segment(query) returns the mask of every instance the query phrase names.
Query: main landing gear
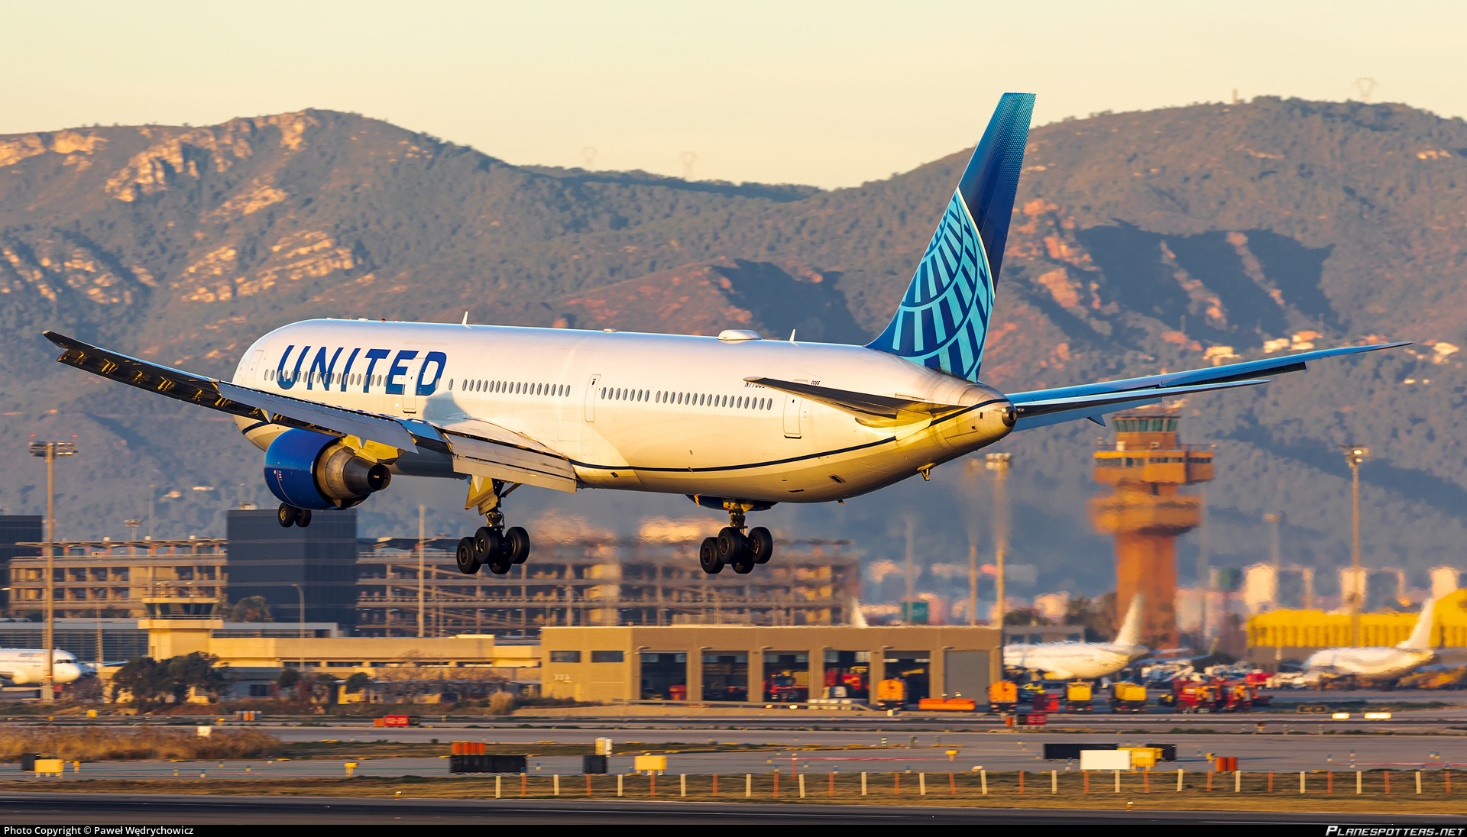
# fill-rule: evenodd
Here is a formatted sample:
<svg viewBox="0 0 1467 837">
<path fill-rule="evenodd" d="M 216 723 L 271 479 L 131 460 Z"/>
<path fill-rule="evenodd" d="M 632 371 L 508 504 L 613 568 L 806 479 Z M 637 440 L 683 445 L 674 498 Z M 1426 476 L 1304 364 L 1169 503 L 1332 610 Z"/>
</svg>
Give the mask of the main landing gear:
<svg viewBox="0 0 1467 837">
<path fill-rule="evenodd" d="M 473 536 L 460 539 L 456 552 L 456 563 L 460 572 L 469 575 L 478 573 L 481 567 L 486 567 L 495 575 L 505 575 L 515 565 L 523 564 L 529 556 L 532 544 L 528 532 L 522 527 L 504 528 L 504 516 L 499 507 L 500 501 L 519 486 L 511 485 L 506 489 L 501 481 L 473 478 L 466 508 L 477 507 L 486 519 L 486 525 L 477 529 Z"/>
<path fill-rule="evenodd" d="M 305 529 L 310 525 L 312 518 L 312 510 L 299 508 L 289 504 L 281 503 L 278 510 L 277 519 L 281 527 L 288 528 L 295 525 Z"/>
<path fill-rule="evenodd" d="M 737 574 L 746 574 L 752 571 L 755 565 L 767 563 L 771 559 L 773 548 L 773 538 L 768 529 L 763 527 L 755 527 L 745 535 L 742 531 L 745 527 L 745 514 L 741 509 L 730 510 L 730 525 L 719 532 L 718 536 L 703 539 L 699 552 L 699 564 L 706 574 L 717 574 L 726 566 L 731 566 Z"/>
</svg>

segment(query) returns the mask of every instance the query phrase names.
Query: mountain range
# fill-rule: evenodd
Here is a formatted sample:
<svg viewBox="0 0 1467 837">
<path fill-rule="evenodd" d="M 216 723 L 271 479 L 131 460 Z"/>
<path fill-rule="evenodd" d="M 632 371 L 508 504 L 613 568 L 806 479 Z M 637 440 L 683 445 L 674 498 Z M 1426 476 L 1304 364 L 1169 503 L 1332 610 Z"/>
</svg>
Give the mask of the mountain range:
<svg viewBox="0 0 1467 837">
<path fill-rule="evenodd" d="M 124 538 L 124 519 L 142 519 L 157 538 L 223 534 L 223 509 L 242 502 L 272 504 L 259 476 L 260 456 L 222 419 L 63 369 L 39 333 L 47 328 L 189 370 L 227 378 L 253 337 L 292 320 L 321 316 L 435 320 L 711 334 L 732 326 L 783 339 L 865 343 L 887 323 L 970 152 L 850 189 L 687 181 L 639 173 L 515 166 L 471 149 L 351 113 L 312 110 L 202 126 L 85 127 L 0 138 L 0 451 L 9 450 L 0 510 L 30 514 L 44 510 L 45 468 L 24 454 L 28 437 L 77 438 L 81 454 L 57 465 L 59 536 Z M 1260 389 L 1179 399 L 1185 442 L 1215 445 L 1218 477 L 1206 486 L 1207 526 L 1182 539 L 1183 583 L 1199 562 L 1238 567 L 1269 557 L 1264 514 L 1282 513 L 1283 561 L 1317 567 L 1325 593 L 1350 555 L 1349 471 L 1338 445 L 1368 444 L 1372 457 L 1361 467 L 1364 564 L 1405 568 L 1414 587 L 1435 564 L 1461 565 L 1467 510 L 1462 345 L 1467 344 L 1467 124 L 1404 106 L 1264 98 L 1059 121 L 1032 131 L 998 293 L 983 378 L 1002 389 L 1032 389 L 1364 341 L 1415 340 L 1408 349 L 1322 363 Z M 842 506 L 779 506 L 763 519 L 784 536 L 846 537 L 880 577 L 902 558 L 907 518 L 916 517 L 923 588 L 963 597 L 969 539 L 991 553 L 993 491 L 986 471 L 957 463 Z M 1109 432 L 1084 422 L 1011 436 L 996 449 L 1012 452 L 1012 592 L 1100 592 L 1114 585 L 1111 546 L 1087 524 L 1092 449 Z M 510 513 L 556 523 L 556 531 L 629 532 L 646 516 L 705 516 L 683 498 L 591 493 L 567 497 L 533 490 L 515 497 Z M 460 486 L 404 480 L 361 508 L 367 536 L 415 532 L 417 505 L 428 506 L 430 532 L 469 532 Z M 987 112 L 974 104 L 975 134 Z"/>
</svg>

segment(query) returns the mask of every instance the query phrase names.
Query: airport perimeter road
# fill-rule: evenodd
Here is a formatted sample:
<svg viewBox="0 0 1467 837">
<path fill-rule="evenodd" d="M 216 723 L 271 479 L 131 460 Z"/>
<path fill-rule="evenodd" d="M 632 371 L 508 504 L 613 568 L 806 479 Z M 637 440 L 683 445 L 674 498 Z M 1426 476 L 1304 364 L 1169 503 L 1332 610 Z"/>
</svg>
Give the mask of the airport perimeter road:
<svg viewBox="0 0 1467 837">
<path fill-rule="evenodd" d="M 1347 815 L 1275 813 L 1116 811 L 872 806 L 685 803 L 566 801 L 367 800 L 363 799 L 97 794 L 13 794 L 0 797 L 0 815 L 8 825 L 164 825 L 177 826 L 299 824 L 326 826 L 367 825 L 578 825 L 611 826 L 665 824 L 803 824 L 881 826 L 984 824 L 1207 824 L 1211 823 L 1331 825 L 1360 824 L 1460 825 L 1462 817 L 1351 814 Z"/>
</svg>

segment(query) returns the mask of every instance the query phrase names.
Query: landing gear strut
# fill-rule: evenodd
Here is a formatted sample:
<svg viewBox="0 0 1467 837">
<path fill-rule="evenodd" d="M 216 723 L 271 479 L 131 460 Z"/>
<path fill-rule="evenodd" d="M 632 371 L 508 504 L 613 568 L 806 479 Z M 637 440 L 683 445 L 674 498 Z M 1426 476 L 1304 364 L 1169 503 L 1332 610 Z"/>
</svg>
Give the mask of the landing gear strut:
<svg viewBox="0 0 1467 837">
<path fill-rule="evenodd" d="M 278 510 L 277 519 L 281 527 L 288 528 L 292 526 L 297 526 L 304 528 L 310 525 L 312 518 L 312 510 L 300 508 L 286 503 L 281 503 Z"/>
<path fill-rule="evenodd" d="M 485 516 L 486 525 L 477 529 L 473 536 L 463 538 L 459 541 L 456 552 L 456 563 L 460 572 L 470 575 L 478 573 L 481 567 L 487 567 L 495 575 L 505 575 L 515 565 L 522 564 L 527 560 L 532 546 L 529 534 L 523 527 L 504 528 L 504 516 L 500 508 L 500 502 L 519 485 L 511 485 L 507 489 L 501 481 L 475 477 L 471 482 L 466 508 L 476 508 Z"/>
<path fill-rule="evenodd" d="M 728 506 L 730 517 L 730 525 L 722 529 L 716 537 L 705 538 L 700 546 L 699 555 L 700 566 L 706 574 L 717 574 L 726 566 L 731 566 L 737 574 L 749 574 L 756 564 L 765 564 L 771 559 L 773 548 L 773 539 L 769 530 L 763 527 L 755 527 L 745 535 L 745 510 L 732 502 Z"/>
</svg>

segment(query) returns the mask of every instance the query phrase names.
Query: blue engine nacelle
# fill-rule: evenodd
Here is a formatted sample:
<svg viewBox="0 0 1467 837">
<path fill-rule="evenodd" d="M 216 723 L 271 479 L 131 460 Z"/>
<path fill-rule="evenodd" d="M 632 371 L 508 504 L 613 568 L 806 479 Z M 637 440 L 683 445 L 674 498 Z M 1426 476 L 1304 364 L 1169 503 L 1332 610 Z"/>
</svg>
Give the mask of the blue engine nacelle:
<svg viewBox="0 0 1467 837">
<path fill-rule="evenodd" d="M 289 429 L 274 439 L 265 452 L 264 475 L 269 490 L 282 502 L 304 509 L 339 509 L 357 505 L 373 493 L 388 487 L 391 475 L 386 465 L 366 459 L 334 437 L 300 429 Z"/>
</svg>

